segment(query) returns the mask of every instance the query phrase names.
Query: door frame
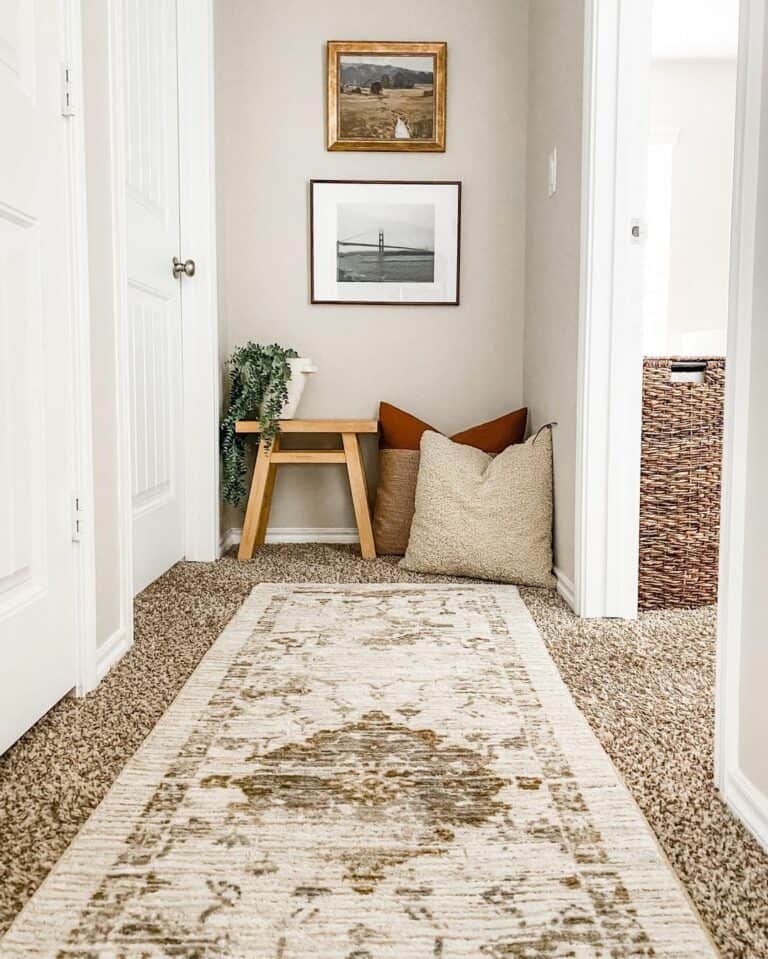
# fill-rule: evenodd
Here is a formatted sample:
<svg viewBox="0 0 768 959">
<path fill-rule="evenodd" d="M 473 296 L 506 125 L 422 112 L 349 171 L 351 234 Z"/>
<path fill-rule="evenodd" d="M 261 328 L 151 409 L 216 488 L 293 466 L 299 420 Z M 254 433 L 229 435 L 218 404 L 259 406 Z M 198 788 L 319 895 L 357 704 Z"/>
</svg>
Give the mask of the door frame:
<svg viewBox="0 0 768 959">
<path fill-rule="evenodd" d="M 638 173 L 631 161 L 635 135 L 627 118 L 634 116 L 639 98 L 648 93 L 643 84 L 644 66 L 634 55 L 640 43 L 648 42 L 649 14 L 647 6 L 631 0 L 585 0 L 582 155 L 581 242 L 575 503 L 575 611 L 582 617 L 637 617 L 640 479 L 640 437 L 643 372 L 636 360 L 642 349 L 642 324 L 625 323 L 635 269 L 630 235 L 633 212 L 630 203 Z"/>
<path fill-rule="evenodd" d="M 215 181 L 213 0 L 177 0 L 177 15 L 180 146 L 180 221 L 186 249 L 176 251 L 182 260 L 192 256 L 198 265 L 194 279 L 182 281 L 182 353 L 184 420 L 184 553 L 187 560 L 212 561 L 218 558 L 220 536 L 218 430 L 220 382 L 218 344 Z M 113 300 L 116 329 L 117 417 L 121 571 L 121 624 L 118 641 L 100 670 L 102 675 L 133 643 L 133 522 L 131 460 L 130 363 L 127 299 L 127 269 L 126 210 L 124 190 L 126 129 L 123 52 L 124 28 L 122 0 L 109 0 L 110 94 L 113 270 Z"/>
<path fill-rule="evenodd" d="M 84 120 L 83 115 L 83 74 L 81 9 L 80 0 L 63 0 L 63 61 L 70 66 L 71 95 L 75 110 L 61 121 L 66 124 L 65 141 L 67 243 L 68 307 L 72 349 L 71 359 L 73 372 L 73 422 L 71 426 L 73 450 L 72 498 L 73 526 L 77 521 L 79 538 L 73 542 L 76 592 L 75 601 L 76 681 L 73 691 L 79 697 L 95 687 L 96 681 L 96 599 L 93 452 L 92 441 L 91 338 Z"/>
</svg>

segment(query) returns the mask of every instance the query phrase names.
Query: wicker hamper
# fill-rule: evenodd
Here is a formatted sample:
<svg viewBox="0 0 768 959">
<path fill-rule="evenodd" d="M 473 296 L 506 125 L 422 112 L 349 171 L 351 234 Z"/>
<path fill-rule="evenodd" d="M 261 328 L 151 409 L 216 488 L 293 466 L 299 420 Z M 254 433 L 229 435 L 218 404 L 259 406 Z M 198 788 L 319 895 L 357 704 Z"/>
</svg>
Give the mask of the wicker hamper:
<svg viewBox="0 0 768 959">
<path fill-rule="evenodd" d="M 639 609 L 697 606 L 717 602 L 717 592 L 725 359 L 646 358 L 644 362 L 643 387 L 640 522 Z M 672 368 L 694 363 L 704 366 L 704 383 L 671 382 Z"/>
</svg>

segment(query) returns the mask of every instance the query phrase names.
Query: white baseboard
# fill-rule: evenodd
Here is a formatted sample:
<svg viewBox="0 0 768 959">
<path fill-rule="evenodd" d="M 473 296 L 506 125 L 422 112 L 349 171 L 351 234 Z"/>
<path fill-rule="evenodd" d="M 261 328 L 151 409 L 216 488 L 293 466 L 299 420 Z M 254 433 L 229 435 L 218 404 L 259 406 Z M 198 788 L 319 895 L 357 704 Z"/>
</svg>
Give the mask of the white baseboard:
<svg viewBox="0 0 768 959">
<path fill-rule="evenodd" d="M 764 849 L 768 852 L 768 796 L 764 795 L 738 767 L 727 772 L 723 798 L 730 809 L 738 819 L 742 821 Z"/>
<path fill-rule="evenodd" d="M 575 611 L 575 588 L 573 583 L 570 578 L 565 575 L 559 568 L 555 567 L 554 572 L 556 583 L 557 592 L 561 596 L 571 609 Z"/>
<path fill-rule="evenodd" d="M 101 644 L 96 649 L 96 680 L 97 686 L 110 669 L 118 662 L 131 646 L 131 638 L 128 631 L 124 628 L 120 628 L 113 633 Z"/>
<path fill-rule="evenodd" d="M 359 536 L 356 528 L 296 527 L 271 527 L 267 530 L 266 543 L 302 543 L 355 544 L 359 542 Z M 242 532 L 242 528 L 229 528 L 221 537 L 221 553 L 240 543 Z"/>
</svg>

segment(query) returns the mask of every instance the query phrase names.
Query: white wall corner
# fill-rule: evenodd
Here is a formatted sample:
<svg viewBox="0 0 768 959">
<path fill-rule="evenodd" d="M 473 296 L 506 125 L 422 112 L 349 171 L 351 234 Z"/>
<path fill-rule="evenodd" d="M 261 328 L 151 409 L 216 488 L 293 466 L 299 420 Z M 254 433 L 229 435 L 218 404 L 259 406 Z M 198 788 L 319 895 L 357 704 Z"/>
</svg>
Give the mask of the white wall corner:
<svg viewBox="0 0 768 959">
<path fill-rule="evenodd" d="M 764 41 L 766 0 L 746 0 L 741 6 L 736 108 L 730 286 L 729 301 L 723 471 L 722 483 L 715 717 L 715 781 L 724 798 L 737 813 L 744 777 L 731 771 L 738 767 L 741 649 L 743 640 L 744 556 L 747 525 L 747 477 L 752 366 L 752 337 L 760 165 L 760 143 L 762 122 Z M 732 803 L 729 794 L 737 796 Z"/>
</svg>

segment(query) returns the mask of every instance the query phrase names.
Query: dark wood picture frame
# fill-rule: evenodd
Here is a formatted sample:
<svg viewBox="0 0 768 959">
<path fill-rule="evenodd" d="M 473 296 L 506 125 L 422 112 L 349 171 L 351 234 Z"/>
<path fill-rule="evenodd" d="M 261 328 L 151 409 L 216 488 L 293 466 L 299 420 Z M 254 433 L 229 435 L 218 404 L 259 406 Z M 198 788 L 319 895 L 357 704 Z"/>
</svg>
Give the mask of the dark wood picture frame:
<svg viewBox="0 0 768 959">
<path fill-rule="evenodd" d="M 310 269 L 310 304 L 315 305 L 374 306 L 460 306 L 462 200 L 462 181 L 456 180 L 372 180 L 350 179 L 313 179 L 309 181 Z M 330 184 L 355 184 L 373 186 L 381 185 L 396 186 L 444 186 L 456 188 L 456 244 L 455 297 L 447 300 L 389 300 L 353 299 L 345 300 L 318 298 L 316 294 L 315 251 L 315 190 L 316 186 Z"/>
<path fill-rule="evenodd" d="M 412 42 L 328 41 L 326 65 L 327 125 L 327 149 L 331 151 L 434 152 L 444 152 L 446 147 L 447 42 Z M 342 97 L 347 96 L 342 79 L 342 56 L 364 57 L 366 54 L 375 59 L 390 58 L 395 62 L 398 57 L 431 58 L 433 63 L 431 96 L 432 104 L 432 136 L 418 136 L 418 124 L 424 122 L 422 117 L 414 121 L 415 134 L 407 138 L 354 136 L 344 135 L 342 118 Z M 413 113 L 416 105 L 410 98 L 416 96 L 421 88 L 411 89 L 382 87 L 382 82 L 376 81 L 369 86 L 353 88 L 361 107 L 363 103 L 373 105 L 373 96 L 377 97 L 376 103 L 385 105 L 401 91 L 399 107 L 405 111 L 404 120 L 408 120 L 407 113 Z M 423 96 L 430 95 L 428 86 Z M 405 123 L 403 127 L 407 134 L 408 127 Z M 398 105 L 392 107 L 396 114 Z M 374 85 L 378 91 L 372 93 Z"/>
</svg>

